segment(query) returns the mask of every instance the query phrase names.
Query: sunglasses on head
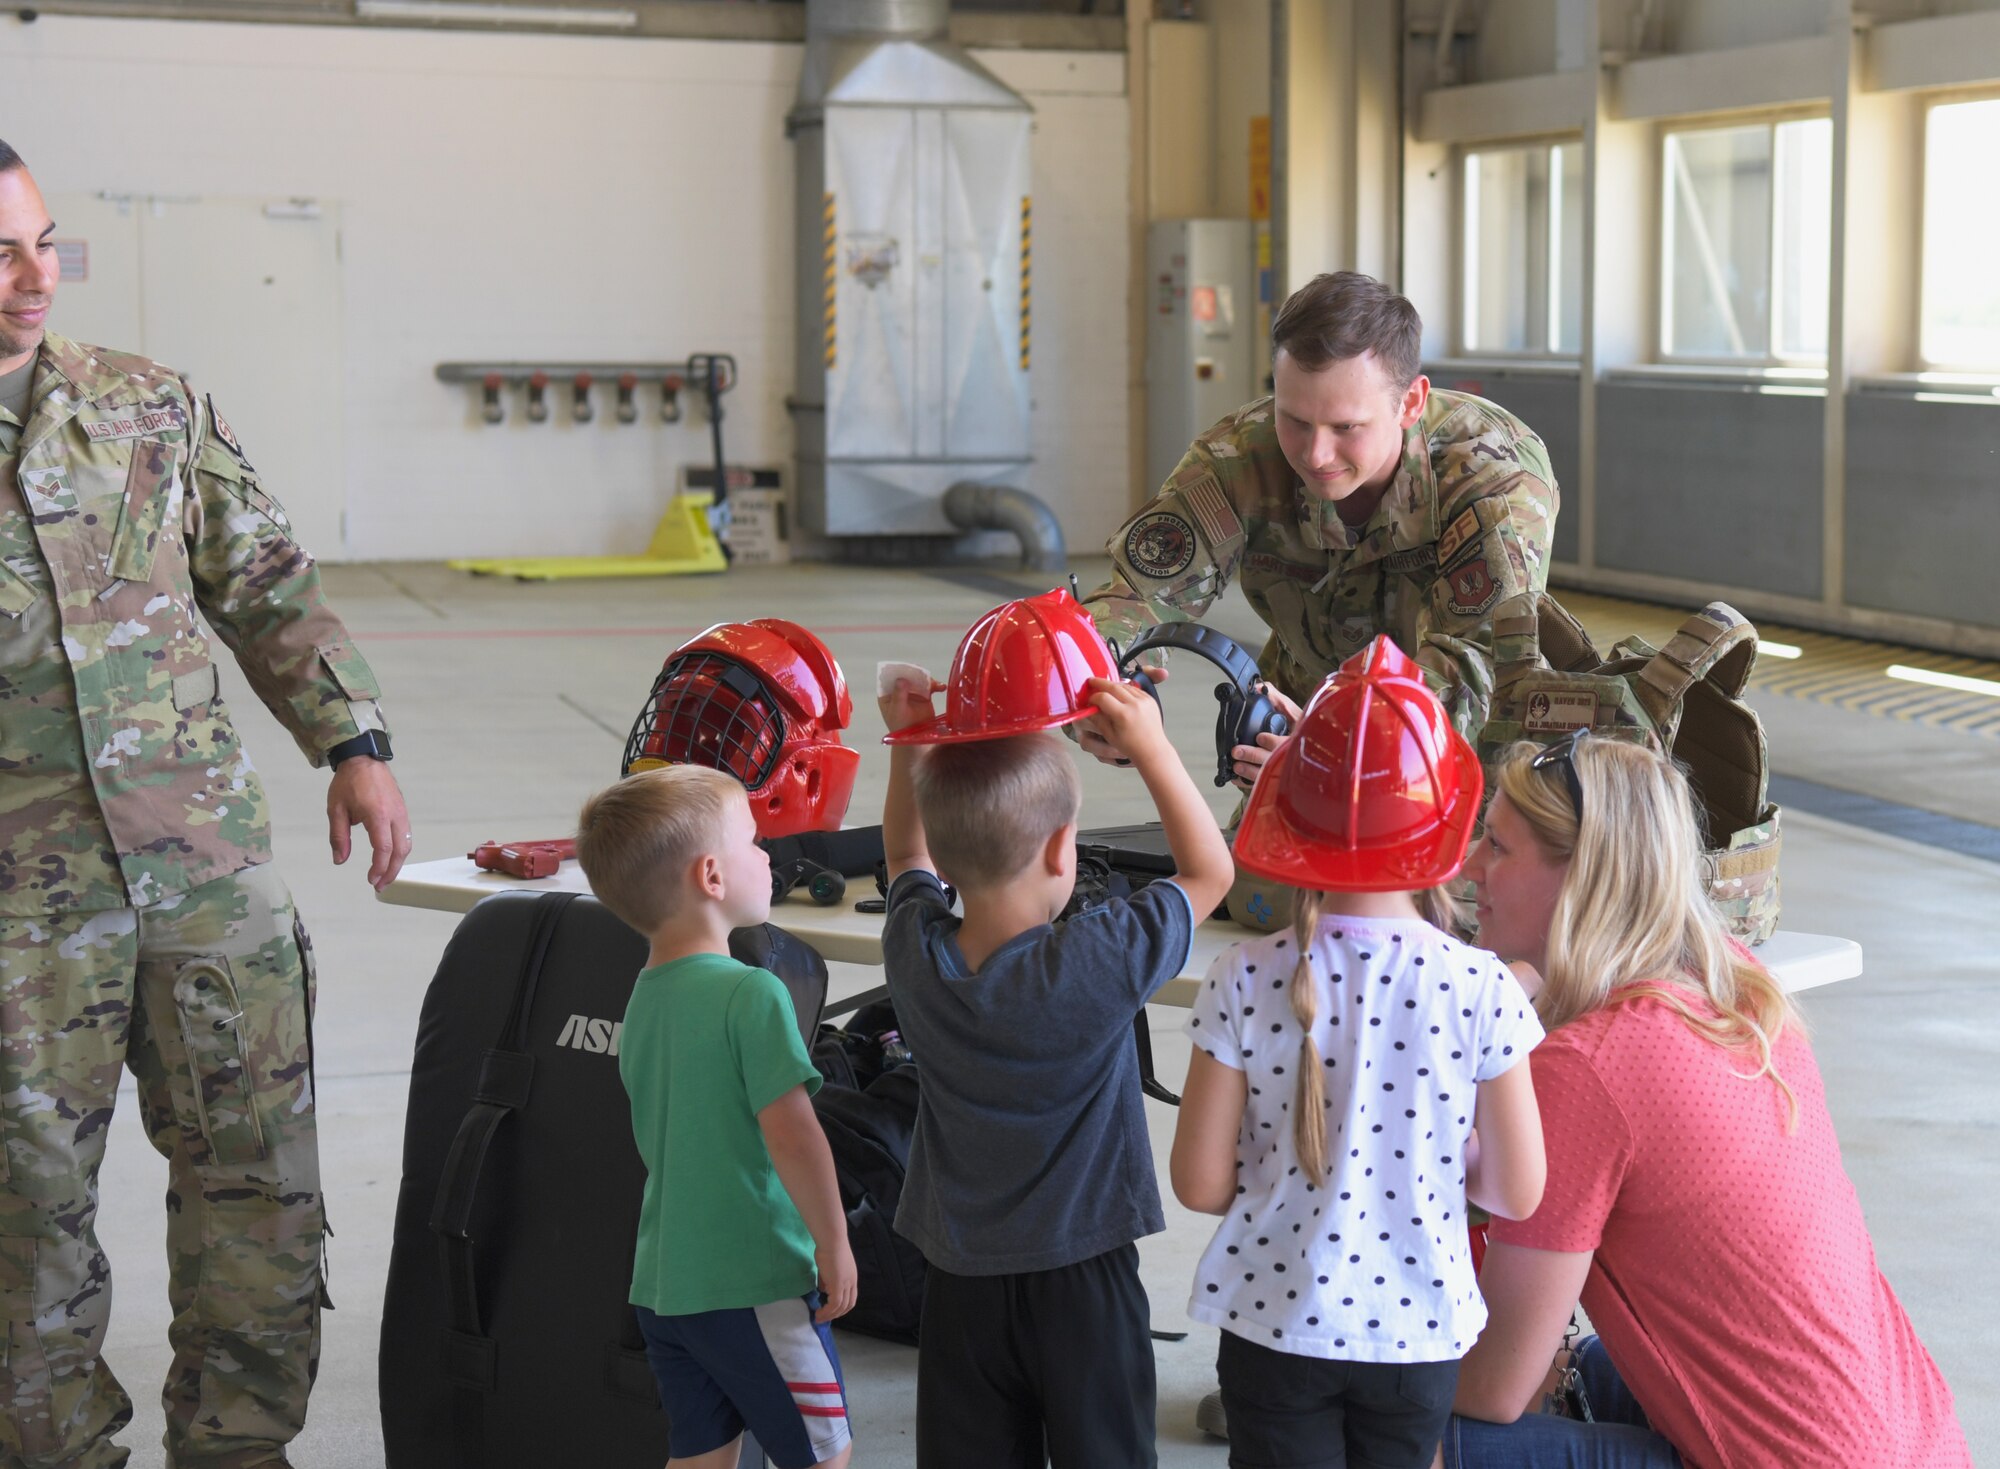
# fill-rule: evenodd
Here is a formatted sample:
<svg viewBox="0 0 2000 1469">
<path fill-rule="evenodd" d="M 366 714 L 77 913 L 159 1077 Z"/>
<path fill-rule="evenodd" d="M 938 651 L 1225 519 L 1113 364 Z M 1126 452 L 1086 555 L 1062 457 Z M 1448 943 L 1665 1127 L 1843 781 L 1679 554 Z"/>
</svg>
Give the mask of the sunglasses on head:
<svg viewBox="0 0 2000 1469">
<path fill-rule="evenodd" d="M 1577 747 L 1591 732 L 1588 726 L 1580 726 L 1559 741 L 1540 752 L 1531 761 L 1531 769 L 1537 771 L 1553 766 L 1561 769 L 1576 816 L 1580 824 L 1584 803 L 1582 786 L 1575 767 L 1574 754 Z"/>
</svg>

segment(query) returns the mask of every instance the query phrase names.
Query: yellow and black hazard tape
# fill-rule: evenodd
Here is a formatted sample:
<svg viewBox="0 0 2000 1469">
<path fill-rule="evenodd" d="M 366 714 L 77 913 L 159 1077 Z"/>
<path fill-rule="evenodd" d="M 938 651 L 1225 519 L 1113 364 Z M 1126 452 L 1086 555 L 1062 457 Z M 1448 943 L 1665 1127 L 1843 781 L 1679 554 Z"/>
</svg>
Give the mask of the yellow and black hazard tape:
<svg viewBox="0 0 2000 1469">
<path fill-rule="evenodd" d="M 1032 247 L 1032 204 L 1030 196 L 1023 196 L 1021 203 L 1020 302 L 1020 340 L 1019 363 L 1022 371 L 1029 371 L 1031 356 L 1031 269 Z"/>
<path fill-rule="evenodd" d="M 837 280 L 838 270 L 837 253 L 836 200 L 834 193 L 823 194 L 823 313 L 824 367 L 830 373 L 835 369 L 837 361 Z"/>
</svg>

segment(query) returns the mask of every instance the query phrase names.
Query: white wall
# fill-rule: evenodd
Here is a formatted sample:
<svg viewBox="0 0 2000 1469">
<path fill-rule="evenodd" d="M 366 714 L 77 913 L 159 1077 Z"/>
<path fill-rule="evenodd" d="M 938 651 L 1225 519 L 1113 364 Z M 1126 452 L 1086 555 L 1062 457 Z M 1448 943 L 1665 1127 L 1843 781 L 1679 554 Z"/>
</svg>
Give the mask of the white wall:
<svg viewBox="0 0 2000 1469">
<path fill-rule="evenodd" d="M 731 460 L 790 465 L 792 151 L 782 132 L 802 53 L 796 44 L 592 39 L 56 17 L 11 31 L 0 64 L 8 133 L 49 194 L 107 189 L 157 195 L 314 196 L 340 205 L 344 239 L 344 404 L 348 544 L 319 554 L 359 559 L 614 551 L 642 546 L 680 464 L 708 457 L 706 423 L 694 412 L 678 427 L 622 427 L 609 420 L 571 426 L 560 403 L 546 425 L 477 426 L 473 392 L 435 383 L 432 367 L 447 359 L 662 360 L 705 349 L 734 353 L 744 380 L 727 402 Z M 1036 104 L 1036 483 L 1080 548 L 1100 541 L 1120 520 L 1124 481 L 1126 115 L 1122 55 L 1004 52 L 982 56 Z M 234 424 L 255 455 L 257 425 Z"/>
</svg>

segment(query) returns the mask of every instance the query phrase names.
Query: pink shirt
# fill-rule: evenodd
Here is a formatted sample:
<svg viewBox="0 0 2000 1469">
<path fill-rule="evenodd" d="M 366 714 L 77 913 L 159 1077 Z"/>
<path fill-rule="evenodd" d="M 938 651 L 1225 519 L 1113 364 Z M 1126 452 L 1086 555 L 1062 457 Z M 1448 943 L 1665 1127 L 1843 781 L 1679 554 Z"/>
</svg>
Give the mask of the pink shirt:
<svg viewBox="0 0 2000 1469">
<path fill-rule="evenodd" d="M 1492 1242 L 1560 1252 L 1596 1251 L 1581 1302 L 1648 1419 L 1694 1469 L 1855 1469 L 1969 1469 L 1971 1461 L 1948 1388 L 1878 1267 L 1857 1196 L 1844 1170 L 1811 1048 L 1795 1030 L 1780 1039 L 1777 1068 L 1798 1097 L 1798 1129 L 1788 1134 L 1785 1102 L 1774 1081 L 1738 1078 L 1755 1064 L 1701 1039 L 1666 1005 L 1644 997 L 1601 1010 L 1552 1032 L 1531 1061 L 1547 1141 L 1549 1178 L 1540 1209 L 1526 1222 L 1491 1221 Z"/>
</svg>

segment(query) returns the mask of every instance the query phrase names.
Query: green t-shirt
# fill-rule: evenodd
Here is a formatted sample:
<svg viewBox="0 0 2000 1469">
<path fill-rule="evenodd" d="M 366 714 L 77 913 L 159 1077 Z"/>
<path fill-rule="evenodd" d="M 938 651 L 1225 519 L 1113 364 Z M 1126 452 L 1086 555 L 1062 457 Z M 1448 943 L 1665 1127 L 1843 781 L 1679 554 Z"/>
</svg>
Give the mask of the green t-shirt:
<svg viewBox="0 0 2000 1469">
<path fill-rule="evenodd" d="M 700 954 L 641 971 L 628 1004 L 620 1043 L 619 1070 L 632 1105 L 635 1138 L 647 1168 L 630 1301 L 665 1316 L 753 1306 L 805 1295 L 817 1282 L 812 1237 L 776 1173 L 757 1121 L 757 1112 L 800 1083 L 815 1093 L 821 1083 L 800 1036 L 790 996 L 778 977 L 725 956 Z"/>
</svg>

